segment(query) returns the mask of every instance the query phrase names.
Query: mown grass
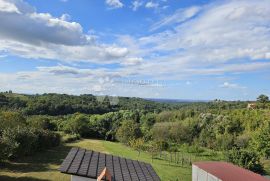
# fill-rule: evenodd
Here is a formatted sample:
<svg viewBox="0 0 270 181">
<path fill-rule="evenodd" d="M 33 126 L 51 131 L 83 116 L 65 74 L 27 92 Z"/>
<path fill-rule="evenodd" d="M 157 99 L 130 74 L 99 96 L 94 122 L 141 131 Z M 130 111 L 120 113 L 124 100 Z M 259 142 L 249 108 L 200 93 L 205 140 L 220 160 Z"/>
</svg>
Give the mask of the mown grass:
<svg viewBox="0 0 270 181">
<path fill-rule="evenodd" d="M 61 146 L 45 151 L 36 154 L 32 156 L 23 158 L 15 161 L 6 162 L 0 165 L 0 180 L 8 181 L 12 181 L 16 180 L 23 181 L 69 181 L 71 176 L 60 173 L 58 169 L 63 160 L 69 151 L 71 147 L 79 147 L 83 148 L 111 154 L 142 161 L 146 162 L 151 163 L 156 171 L 163 181 L 191 181 L 191 166 L 187 164 L 182 165 L 171 164 L 167 161 L 159 159 L 155 159 L 152 161 L 150 153 L 142 152 L 138 157 L 138 152 L 119 143 L 110 142 L 98 140 L 87 139 L 83 139 L 76 142 L 71 143 L 67 143 Z M 211 151 L 207 151 L 207 150 L 195 158 L 193 154 L 188 154 L 184 149 L 182 150 L 186 157 L 190 157 L 194 160 L 218 160 L 222 159 L 222 155 L 218 154 L 213 155 Z"/>
</svg>

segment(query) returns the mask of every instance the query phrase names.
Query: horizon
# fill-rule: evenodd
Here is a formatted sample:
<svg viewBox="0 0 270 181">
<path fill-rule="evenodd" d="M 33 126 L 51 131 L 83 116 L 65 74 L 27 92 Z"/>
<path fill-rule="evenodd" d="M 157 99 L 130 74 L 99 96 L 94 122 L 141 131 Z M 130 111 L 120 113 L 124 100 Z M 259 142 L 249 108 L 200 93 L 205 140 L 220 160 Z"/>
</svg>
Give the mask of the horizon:
<svg viewBox="0 0 270 181">
<path fill-rule="evenodd" d="M 162 98 L 143 97 L 122 96 L 121 95 L 117 96 L 111 95 L 104 95 L 86 94 L 76 94 L 58 93 L 51 92 L 41 93 L 26 93 L 14 92 L 11 90 L 7 90 L 9 91 L 4 91 L 0 92 L 1 95 L 1 93 L 8 94 L 13 94 L 26 95 L 30 96 L 35 95 L 54 94 L 64 95 L 73 96 L 91 95 L 97 97 L 107 97 L 105 96 L 112 97 L 131 98 L 135 98 L 147 100 L 157 102 L 162 102 L 166 103 L 170 102 L 174 103 L 178 102 L 180 103 L 182 102 L 180 101 L 193 103 L 198 102 L 210 102 L 218 100 L 218 101 L 233 102 L 239 102 L 237 101 L 244 102 L 256 102 L 257 100 L 258 99 L 250 100 L 225 100 L 216 98 L 211 100 L 196 99 L 182 98 L 166 98 L 160 97 Z M 11 93 L 8 92 L 11 91 Z"/>
<path fill-rule="evenodd" d="M 255 100 L 261 93 L 270 97 L 270 30 L 270 1 L 266 0 L 257 1 L 249 0 L 183 0 L 179 1 L 163 0 L 56 0 L 45 1 L 25 0 L 0 0 L 0 92 L 10 90 L 20 93 L 31 94 L 56 93 L 74 95 L 86 94 L 128 97 L 136 97 L 145 99 L 202 100 L 250 101 Z"/>
</svg>

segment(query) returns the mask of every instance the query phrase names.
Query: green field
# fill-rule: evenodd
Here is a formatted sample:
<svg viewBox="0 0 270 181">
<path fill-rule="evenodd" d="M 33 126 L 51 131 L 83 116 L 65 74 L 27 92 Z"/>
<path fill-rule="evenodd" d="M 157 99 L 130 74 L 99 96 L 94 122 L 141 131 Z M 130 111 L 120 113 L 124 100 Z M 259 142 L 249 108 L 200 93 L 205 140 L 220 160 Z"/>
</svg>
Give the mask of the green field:
<svg viewBox="0 0 270 181">
<path fill-rule="evenodd" d="M 68 143 L 53 149 L 41 152 L 29 157 L 26 157 L 13 162 L 6 162 L 0 166 L 0 180 L 11 181 L 15 180 L 24 181 L 46 181 L 50 180 L 69 181 L 71 176 L 63 174 L 58 171 L 59 166 L 69 151 L 71 147 L 79 147 L 112 154 L 146 162 L 151 163 L 158 174 L 163 181 L 177 180 L 180 181 L 191 181 L 191 166 L 187 164 L 182 165 L 171 164 L 167 161 L 159 159 L 154 159 L 152 163 L 151 155 L 143 152 L 138 158 L 138 152 L 134 150 L 119 143 L 110 142 L 98 140 L 85 139 L 72 143 Z M 201 156 L 197 156 L 195 160 L 212 160 L 219 159 L 222 158 L 218 155 L 213 156 L 208 154 L 208 152 L 204 152 Z M 195 159 L 193 155 L 192 160 Z"/>
</svg>

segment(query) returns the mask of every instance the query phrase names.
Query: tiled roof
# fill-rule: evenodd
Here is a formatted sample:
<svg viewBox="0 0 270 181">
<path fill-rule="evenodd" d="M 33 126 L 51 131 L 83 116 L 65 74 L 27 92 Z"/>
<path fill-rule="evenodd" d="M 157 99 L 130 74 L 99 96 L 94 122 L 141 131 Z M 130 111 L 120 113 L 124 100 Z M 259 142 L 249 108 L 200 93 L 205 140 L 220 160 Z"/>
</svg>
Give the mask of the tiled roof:
<svg viewBox="0 0 270 181">
<path fill-rule="evenodd" d="M 151 165 L 146 163 L 128 159 L 106 154 L 84 149 L 76 148 L 72 148 L 63 162 L 60 168 L 60 172 L 75 175 L 96 179 L 101 173 L 105 167 L 109 170 L 112 176 L 114 181 L 160 181 L 160 179 L 156 173 Z"/>
<path fill-rule="evenodd" d="M 195 165 L 201 169 L 215 176 L 221 180 L 224 181 L 270 181 L 260 175 L 248 170 L 242 168 L 237 166 L 230 163 L 224 162 L 197 162 L 192 164 Z"/>
</svg>

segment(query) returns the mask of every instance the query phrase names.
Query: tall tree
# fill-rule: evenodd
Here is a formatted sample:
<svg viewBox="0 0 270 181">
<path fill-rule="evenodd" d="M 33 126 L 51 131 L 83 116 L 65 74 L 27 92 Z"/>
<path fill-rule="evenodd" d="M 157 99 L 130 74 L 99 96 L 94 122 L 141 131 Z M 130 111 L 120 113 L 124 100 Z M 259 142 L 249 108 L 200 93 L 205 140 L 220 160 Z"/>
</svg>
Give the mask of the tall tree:
<svg viewBox="0 0 270 181">
<path fill-rule="evenodd" d="M 269 102 L 269 97 L 263 94 L 261 94 L 257 99 L 257 101 L 261 103 L 265 103 Z"/>
</svg>

